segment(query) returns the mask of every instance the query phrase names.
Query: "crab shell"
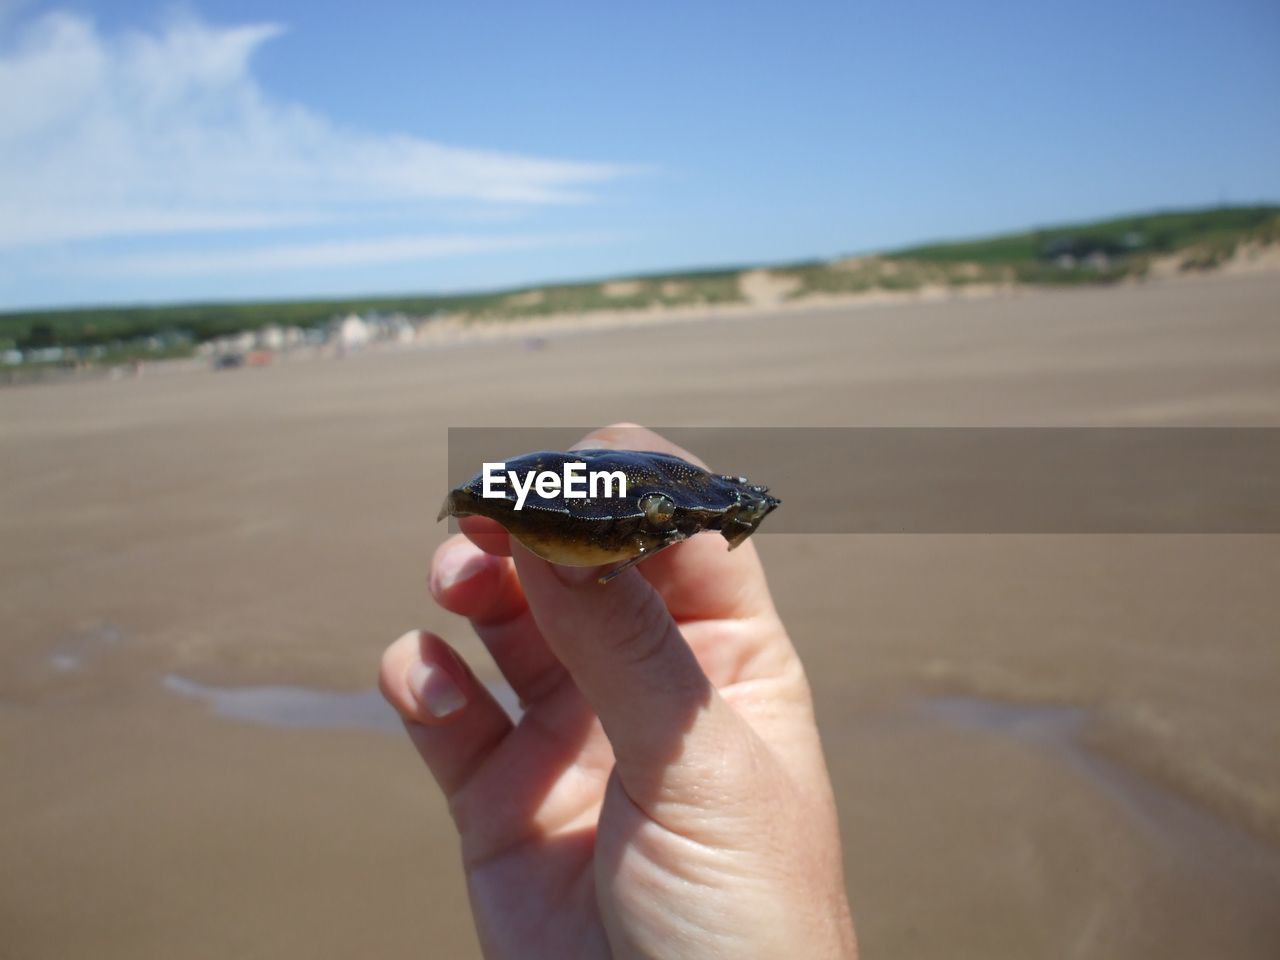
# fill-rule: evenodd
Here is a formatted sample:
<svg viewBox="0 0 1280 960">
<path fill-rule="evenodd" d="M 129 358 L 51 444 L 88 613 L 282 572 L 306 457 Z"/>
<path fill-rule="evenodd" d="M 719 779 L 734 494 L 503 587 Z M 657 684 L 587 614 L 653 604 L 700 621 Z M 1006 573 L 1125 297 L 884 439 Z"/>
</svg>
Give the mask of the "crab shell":
<svg viewBox="0 0 1280 960">
<path fill-rule="evenodd" d="M 482 473 L 449 492 L 438 517 L 478 515 L 494 519 L 531 551 L 554 563 L 572 566 L 595 566 L 644 557 L 705 530 L 720 531 L 732 549 L 745 540 L 781 501 L 767 493 L 767 487 L 752 485 L 744 478 L 714 474 L 673 455 L 654 452 L 607 450 L 578 450 L 569 452 L 541 451 L 506 460 L 504 467 L 524 479 L 529 471 L 549 471 L 563 477 L 565 463 L 585 463 L 587 473 L 620 471 L 626 478 L 625 497 L 541 497 L 531 487 L 520 511 L 510 483 L 502 484 L 502 498 L 484 497 Z"/>
</svg>

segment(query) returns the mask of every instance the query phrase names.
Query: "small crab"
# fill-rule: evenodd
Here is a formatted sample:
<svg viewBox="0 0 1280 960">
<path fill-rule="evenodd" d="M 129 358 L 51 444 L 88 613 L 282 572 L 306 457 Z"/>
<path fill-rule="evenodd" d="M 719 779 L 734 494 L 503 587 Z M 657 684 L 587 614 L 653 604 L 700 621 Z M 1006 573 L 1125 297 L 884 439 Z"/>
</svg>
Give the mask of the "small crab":
<svg viewBox="0 0 1280 960">
<path fill-rule="evenodd" d="M 530 486 L 522 502 L 510 483 L 502 486 L 498 496 L 486 496 L 483 472 L 448 493 L 438 517 L 478 515 L 493 519 L 531 551 L 554 563 L 571 566 L 595 566 L 622 562 L 598 579 L 603 584 L 637 563 L 704 530 L 721 532 L 732 550 L 753 533 L 765 517 L 782 502 L 768 493 L 767 487 L 750 484 L 746 478 L 714 474 L 671 454 L 605 449 L 589 449 L 567 452 L 541 451 L 505 461 L 504 469 L 521 478 L 548 472 L 563 475 L 566 463 L 583 463 L 587 472 L 621 472 L 626 481 L 625 496 L 566 497 L 559 490 L 553 496 L 541 496 Z"/>
</svg>

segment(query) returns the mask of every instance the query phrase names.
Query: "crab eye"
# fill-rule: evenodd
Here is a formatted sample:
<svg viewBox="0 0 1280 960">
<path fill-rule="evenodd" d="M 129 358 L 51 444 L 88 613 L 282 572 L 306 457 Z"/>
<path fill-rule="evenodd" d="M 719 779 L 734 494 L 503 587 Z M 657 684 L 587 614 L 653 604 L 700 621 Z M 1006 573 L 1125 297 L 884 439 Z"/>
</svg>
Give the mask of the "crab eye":
<svg viewBox="0 0 1280 960">
<path fill-rule="evenodd" d="M 651 525 L 660 526 L 667 524 L 673 519 L 675 511 L 674 501 L 667 495 L 660 493 L 650 493 L 641 498 L 638 505 L 644 513 L 646 519 Z"/>
</svg>

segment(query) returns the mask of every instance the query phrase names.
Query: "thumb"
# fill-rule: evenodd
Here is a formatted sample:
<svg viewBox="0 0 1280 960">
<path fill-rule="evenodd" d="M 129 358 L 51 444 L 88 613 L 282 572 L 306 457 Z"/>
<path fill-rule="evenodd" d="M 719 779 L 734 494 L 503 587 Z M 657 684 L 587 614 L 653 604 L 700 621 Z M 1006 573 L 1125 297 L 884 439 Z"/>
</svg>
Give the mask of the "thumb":
<svg viewBox="0 0 1280 960">
<path fill-rule="evenodd" d="M 708 769 L 726 772 L 726 761 L 751 755 L 746 742 L 752 735 L 744 720 L 721 698 L 684 639 L 657 591 L 632 568 L 603 586 L 595 581 L 599 571 L 551 565 L 513 541 L 513 556 L 532 614 L 543 636 L 599 718 L 615 753 L 617 774 L 631 799 L 643 807 L 664 799 L 688 802 L 706 794 Z"/>
</svg>

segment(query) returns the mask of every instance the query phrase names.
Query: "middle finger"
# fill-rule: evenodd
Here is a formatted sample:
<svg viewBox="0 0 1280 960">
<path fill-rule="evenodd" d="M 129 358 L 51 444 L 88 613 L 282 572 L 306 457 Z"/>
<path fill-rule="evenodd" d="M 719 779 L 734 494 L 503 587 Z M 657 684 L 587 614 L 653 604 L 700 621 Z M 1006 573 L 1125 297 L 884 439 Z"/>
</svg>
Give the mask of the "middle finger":
<svg viewBox="0 0 1280 960">
<path fill-rule="evenodd" d="M 500 671 L 524 704 L 534 703 L 558 686 L 565 676 L 563 667 L 548 647 L 531 615 L 511 559 L 484 552 L 464 536 L 458 535 L 447 540 L 436 552 L 432 565 L 430 587 L 433 597 L 444 609 L 468 618 Z"/>
</svg>

